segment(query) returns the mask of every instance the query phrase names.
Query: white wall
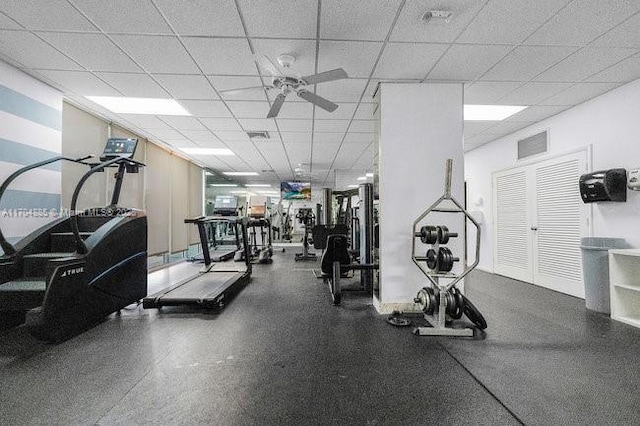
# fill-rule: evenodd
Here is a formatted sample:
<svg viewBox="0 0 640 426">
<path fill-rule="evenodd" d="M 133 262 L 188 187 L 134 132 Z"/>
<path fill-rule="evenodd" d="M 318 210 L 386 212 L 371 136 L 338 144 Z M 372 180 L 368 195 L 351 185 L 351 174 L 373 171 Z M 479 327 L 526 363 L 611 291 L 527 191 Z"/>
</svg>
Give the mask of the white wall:
<svg viewBox="0 0 640 426">
<path fill-rule="evenodd" d="M 392 304 L 411 304 L 418 290 L 429 282 L 411 260 L 412 224 L 416 218 L 443 195 L 445 163 L 447 158 L 453 159 L 452 195 L 462 203 L 464 170 L 463 159 L 462 130 L 463 98 L 462 85 L 452 84 L 398 84 L 382 83 L 379 88 L 380 116 L 379 168 L 380 266 L 380 295 L 381 311 Z M 441 214 L 437 217 L 430 216 L 429 224 L 435 225 L 446 224 L 451 230 L 460 232 L 463 221 L 462 215 Z M 460 239 L 452 239 L 448 245 L 456 255 L 462 255 L 463 245 Z M 419 255 L 424 255 L 428 247 L 421 244 Z"/>
<path fill-rule="evenodd" d="M 630 83 L 536 124 L 466 153 L 465 158 L 465 176 L 468 187 L 469 208 L 473 209 L 473 203 L 481 197 L 484 202 L 481 208 L 484 218 L 480 268 L 493 271 L 492 222 L 491 204 L 492 200 L 492 172 L 516 166 L 520 163 L 517 159 L 517 140 L 530 136 L 544 130 L 549 130 L 549 152 L 538 160 L 591 146 L 593 170 L 623 167 L 627 170 L 640 167 L 640 79 Z M 592 227 L 594 236 L 626 238 L 629 243 L 640 248 L 640 192 L 628 191 L 627 203 L 594 203 Z"/>
<path fill-rule="evenodd" d="M 0 61 L 0 182 L 21 167 L 53 157 L 59 156 L 61 152 L 62 105 L 62 97 L 61 93 L 7 64 Z M 8 189 L 0 203 L 0 225 L 5 236 L 11 242 L 16 241 L 52 219 L 53 210 L 60 210 L 61 178 L 61 167 L 59 162 L 31 171 L 15 180 Z"/>
</svg>

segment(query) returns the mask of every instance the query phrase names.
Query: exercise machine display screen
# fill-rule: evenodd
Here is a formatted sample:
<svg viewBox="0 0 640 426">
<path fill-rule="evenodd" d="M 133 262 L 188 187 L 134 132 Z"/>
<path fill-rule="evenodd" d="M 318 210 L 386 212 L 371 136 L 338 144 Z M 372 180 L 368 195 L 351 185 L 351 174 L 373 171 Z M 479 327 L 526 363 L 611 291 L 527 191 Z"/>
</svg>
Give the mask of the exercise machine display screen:
<svg viewBox="0 0 640 426">
<path fill-rule="evenodd" d="M 101 156 L 101 160 L 104 161 L 114 158 L 119 157 L 131 158 L 134 156 L 138 141 L 138 139 L 124 138 L 109 138 L 106 145 L 104 150 Z"/>
</svg>

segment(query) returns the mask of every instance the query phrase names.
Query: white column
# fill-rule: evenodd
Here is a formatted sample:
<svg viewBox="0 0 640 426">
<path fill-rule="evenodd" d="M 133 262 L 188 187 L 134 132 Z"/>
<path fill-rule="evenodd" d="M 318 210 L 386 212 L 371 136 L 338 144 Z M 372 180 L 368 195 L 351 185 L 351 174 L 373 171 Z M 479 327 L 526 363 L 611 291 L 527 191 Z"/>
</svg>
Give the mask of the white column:
<svg viewBox="0 0 640 426">
<path fill-rule="evenodd" d="M 379 146 L 380 248 L 380 290 L 374 303 L 380 312 L 389 312 L 395 309 L 408 310 L 413 307 L 413 299 L 420 288 L 426 285 L 427 279 L 411 260 L 412 226 L 414 220 L 443 194 L 445 163 L 446 158 L 453 158 L 452 196 L 462 203 L 464 198 L 463 133 L 463 84 L 404 84 L 382 83 L 377 94 L 379 105 Z M 452 239 L 447 245 L 457 257 L 463 258 L 462 217 L 448 218 L 441 214 L 431 218 L 442 223 L 428 223 L 434 225 L 447 224 L 453 232 L 460 232 L 460 238 Z M 423 246 L 426 253 L 427 246 Z"/>
</svg>

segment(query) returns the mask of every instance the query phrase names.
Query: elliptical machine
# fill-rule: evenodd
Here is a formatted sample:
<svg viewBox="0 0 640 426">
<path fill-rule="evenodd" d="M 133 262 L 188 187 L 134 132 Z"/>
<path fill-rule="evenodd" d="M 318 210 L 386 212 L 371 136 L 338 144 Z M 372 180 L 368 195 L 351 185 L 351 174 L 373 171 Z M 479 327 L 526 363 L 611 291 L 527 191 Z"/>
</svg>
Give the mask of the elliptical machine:
<svg viewBox="0 0 640 426">
<path fill-rule="evenodd" d="M 309 245 L 313 243 L 311 235 L 312 235 L 313 229 L 315 222 L 315 218 L 313 212 L 311 208 L 300 208 L 296 214 L 296 218 L 298 222 L 304 225 L 303 248 L 303 252 L 295 254 L 295 261 L 304 260 L 317 260 L 317 254 L 309 252 Z"/>
</svg>

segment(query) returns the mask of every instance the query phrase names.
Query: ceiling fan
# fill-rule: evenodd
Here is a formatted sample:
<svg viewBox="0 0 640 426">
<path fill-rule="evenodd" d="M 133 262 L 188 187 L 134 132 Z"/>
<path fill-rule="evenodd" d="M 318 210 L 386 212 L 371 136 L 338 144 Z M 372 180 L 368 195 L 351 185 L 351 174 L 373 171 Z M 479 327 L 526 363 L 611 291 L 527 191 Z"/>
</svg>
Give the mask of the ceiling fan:
<svg viewBox="0 0 640 426">
<path fill-rule="evenodd" d="M 253 57 L 257 64 L 272 75 L 272 80 L 271 85 L 247 87 L 238 89 L 222 90 L 218 93 L 234 94 L 241 91 L 262 88 L 266 90 L 272 90 L 276 89 L 281 92 L 276 96 L 266 118 L 273 118 L 277 117 L 286 98 L 290 93 L 294 92 L 301 98 L 329 112 L 335 111 L 338 107 L 338 105 L 308 90 L 307 87 L 316 84 L 348 78 L 347 73 L 341 68 L 323 72 L 317 74 L 301 77 L 281 73 L 278 67 L 265 55 L 260 56 L 256 55 Z M 291 65 L 295 62 L 295 58 L 290 55 L 281 55 L 277 58 L 280 65 L 286 70 L 290 69 Z"/>
</svg>

